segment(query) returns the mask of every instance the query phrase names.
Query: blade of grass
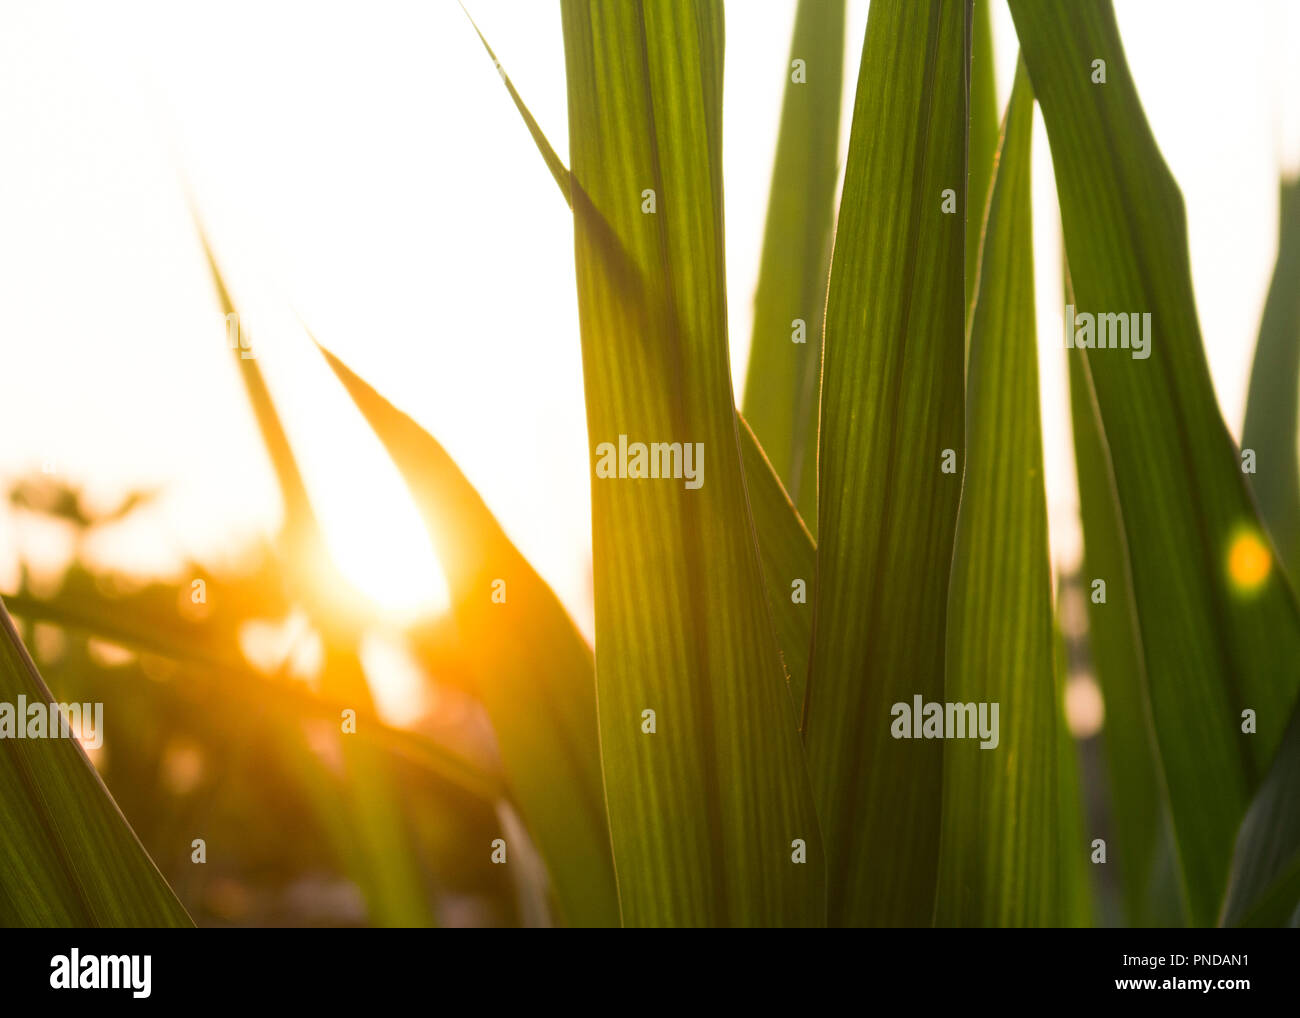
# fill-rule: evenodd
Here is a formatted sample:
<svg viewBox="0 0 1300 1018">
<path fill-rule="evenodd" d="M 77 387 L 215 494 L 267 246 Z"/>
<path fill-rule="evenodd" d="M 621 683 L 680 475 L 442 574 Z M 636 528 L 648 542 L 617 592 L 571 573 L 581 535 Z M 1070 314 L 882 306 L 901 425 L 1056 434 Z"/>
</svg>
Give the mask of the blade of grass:
<svg viewBox="0 0 1300 1018">
<path fill-rule="evenodd" d="M 1300 430 L 1300 180 L 1284 181 L 1280 187 L 1278 253 L 1261 324 L 1251 372 L 1242 437 L 1242 448 L 1255 451 L 1257 472 L 1250 479 L 1261 515 L 1272 536 L 1281 563 L 1294 584 L 1300 583 L 1300 453 L 1297 448 L 1297 435 Z"/>
<path fill-rule="evenodd" d="M 1070 271 L 1080 313 L 1150 313 L 1151 327 L 1144 360 L 1122 349 L 1071 349 L 1069 357 L 1083 362 L 1090 375 L 1110 454 L 1128 545 L 1154 728 L 1168 788 L 1190 921 L 1198 926 L 1214 922 L 1225 885 L 1234 832 L 1279 743 L 1300 683 L 1300 622 L 1290 590 L 1276 567 L 1217 403 L 1202 349 L 1190 278 L 1185 217 L 1180 194 L 1149 130 L 1126 62 L 1109 0 L 1048 4 L 1011 0 L 1011 9 L 1051 143 Z M 1245 710 L 1254 711 L 1255 732 L 1243 732 Z M 1093 83 L 1096 60 L 1104 61 L 1105 83 Z"/>
<path fill-rule="evenodd" d="M 512 796 L 547 863 L 565 921 L 578 926 L 613 926 L 620 920 L 602 789 L 596 715 L 593 654 L 554 593 L 511 542 L 481 498 L 440 444 L 322 347 L 320 351 L 399 468 L 422 515 L 446 575 L 463 640 L 473 651 L 474 691 L 491 718 Z M 494 600 L 495 582 L 504 580 L 504 602 Z"/>
<path fill-rule="evenodd" d="M 1168 812 L 1146 694 L 1147 689 L 1125 537 L 1110 460 L 1089 379 L 1079 358 L 1069 358 L 1068 363 L 1073 438 L 1084 542 L 1083 587 L 1088 600 L 1088 648 L 1105 703 L 1105 723 L 1102 739 L 1107 768 L 1112 830 L 1108 845 L 1108 864 L 1117 867 L 1126 918 L 1131 926 L 1148 925 L 1147 909 L 1161 837 L 1160 817 Z M 1106 583 L 1106 599 L 1101 601 L 1092 584 L 1098 578 Z M 1067 279 L 1066 299 L 1073 299 Z"/>
<path fill-rule="evenodd" d="M 837 164 L 843 66 L 845 6 L 843 0 L 800 0 L 796 11 L 754 308 L 754 322 L 743 401 L 745 416 L 787 490 L 794 496 L 802 518 L 816 534 L 816 452 L 823 324 L 830 259 Z M 795 343 L 796 320 L 803 323 L 801 338 Z"/>
<path fill-rule="evenodd" d="M 72 738 L 17 738 L 12 730 L 0 740 L 0 872 L 0 925 L 79 927 L 190 927 L 191 920 L 128 824 L 80 745 Z M 0 700 L 14 712 L 10 722 L 28 732 L 31 709 L 55 702 L 18 636 L 4 603 L 0 600 Z M 29 706 L 22 716 L 17 716 L 21 696 Z M 107 723 L 111 723 L 112 704 L 107 704 Z"/>
<path fill-rule="evenodd" d="M 981 738 L 965 737 L 944 746 L 943 817 L 935 923 L 958 926 L 1061 926 L 1064 916 L 1059 760 L 1061 739 L 1038 389 L 1030 196 L 1030 144 L 1034 96 L 1021 62 L 1008 108 L 988 212 L 972 321 L 967 389 L 965 475 L 955 538 L 948 610 L 945 697 L 949 703 L 978 705 Z"/>
<path fill-rule="evenodd" d="M 774 612 L 778 637 L 796 705 L 802 703 L 811 631 L 811 610 L 815 563 L 810 525 L 801 518 L 755 434 L 737 411 L 742 456 L 764 568 L 768 597 Z M 509 93 L 570 208 L 572 208 L 569 172 L 539 128 L 516 90 L 509 86 Z M 638 269 L 622 249 L 617 254 L 620 271 L 639 278 Z M 806 602 L 794 602 L 791 586 L 796 577 L 807 580 Z M 510 81 L 484 39 L 484 45 L 508 86 Z M 609 226 L 602 223 L 602 232 L 610 234 Z"/>
<path fill-rule="evenodd" d="M 807 750 L 827 848 L 829 920 L 832 924 L 926 924 L 931 920 L 938 850 L 942 764 L 940 742 L 896 741 L 889 736 L 892 703 L 942 699 L 947 587 L 961 470 L 964 338 L 964 213 L 945 214 L 945 190 L 964 195 L 968 5 L 877 0 L 870 6 L 834 251 L 826 317 L 819 457 L 819 533 L 814 631 L 805 708 Z M 951 473 L 944 473 L 945 450 L 952 450 Z"/>
<path fill-rule="evenodd" d="M 610 824 L 624 921 L 629 925 L 801 925 L 821 923 L 824 905 L 820 837 L 748 508 L 727 354 L 721 162 L 722 11 L 719 3 L 605 4 L 566 0 L 562 5 L 568 87 L 577 274 L 589 435 L 596 448 L 592 479 L 599 720 Z M 702 484 L 692 490 L 680 480 L 637 481 L 598 476 L 599 443 L 617 443 L 623 434 L 629 442 L 695 442 L 704 453 Z"/>
<path fill-rule="evenodd" d="M 815 542 L 800 518 L 779 478 L 744 418 L 738 414 L 742 456 L 751 511 L 757 532 L 768 597 L 794 703 L 803 703 L 811 635 L 816 557 Z"/>
<path fill-rule="evenodd" d="M 486 39 L 462 2 L 460 6 L 498 72 L 517 110 L 523 119 L 527 128 L 552 175 L 564 196 L 567 204 L 572 205 L 569 172 L 545 136 L 540 126 L 527 107 Z"/>
</svg>

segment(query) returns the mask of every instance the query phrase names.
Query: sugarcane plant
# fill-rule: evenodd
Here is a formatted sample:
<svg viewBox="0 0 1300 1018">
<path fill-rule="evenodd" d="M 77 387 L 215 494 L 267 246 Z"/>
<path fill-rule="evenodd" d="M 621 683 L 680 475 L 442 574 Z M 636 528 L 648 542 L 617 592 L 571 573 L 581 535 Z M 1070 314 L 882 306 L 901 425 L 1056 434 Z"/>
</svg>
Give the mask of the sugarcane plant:
<svg viewBox="0 0 1300 1018">
<path fill-rule="evenodd" d="M 1296 924 L 1300 919 L 1300 617 L 1294 592 L 1300 524 L 1296 438 L 1300 381 L 1300 201 L 1286 183 L 1278 264 L 1260 334 L 1242 446 L 1233 443 L 1211 385 L 1194 306 L 1182 198 L 1146 124 L 1109 0 L 1008 0 L 1022 52 L 999 126 L 987 0 L 872 0 L 840 186 L 838 145 L 845 24 L 844 0 L 798 0 L 740 411 L 729 370 L 722 176 L 723 9 L 720 0 L 561 1 L 570 128 L 567 166 L 483 40 L 571 214 L 589 446 L 595 609 L 594 649 L 439 442 L 327 350 L 320 351 L 404 477 L 446 573 L 465 682 L 490 719 L 499 752 L 499 787 L 440 757 L 442 771 L 512 805 L 544 863 L 552 917 L 580 926 L 1065 926 L 1103 921 L 1096 888 L 1118 887 L 1119 921 L 1135 925 Z M 21 923 L 150 924 L 189 921 L 75 742 L 4 742 L 0 754 L 0 919 Z M 1081 769 L 1064 710 L 1068 644 L 1048 546 L 1034 279 L 1041 272 L 1064 273 L 1066 290 L 1066 356 L 1085 553 L 1076 583 L 1087 600 L 1087 653 L 1105 696 L 1105 825 L 1084 811 Z M 1036 107 L 1047 127 L 1065 241 L 1061 263 L 1033 264 L 1030 137 Z M 310 520 L 309 502 L 256 360 L 239 361 L 293 519 Z M 5 614 L 3 695 L 52 699 Z M 396 802 L 382 761 L 354 747 L 348 765 Z M 366 699 L 356 671 L 330 691 L 336 703 Z M 236 310 L 209 250 L 223 313 Z M 385 841 L 408 872 L 415 865 L 397 836 Z M 401 923 L 425 918 L 395 906 L 386 914 Z M 330 645 L 345 660 L 355 633 Z M 363 875 L 388 857 L 359 859 Z"/>
</svg>

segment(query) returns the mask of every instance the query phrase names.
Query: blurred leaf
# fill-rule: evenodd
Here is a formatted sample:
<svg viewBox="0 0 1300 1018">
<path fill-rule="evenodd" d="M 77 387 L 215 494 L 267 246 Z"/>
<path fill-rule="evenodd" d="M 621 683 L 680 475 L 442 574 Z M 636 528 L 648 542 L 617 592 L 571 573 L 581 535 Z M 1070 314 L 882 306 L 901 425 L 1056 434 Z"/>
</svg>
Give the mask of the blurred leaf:
<svg viewBox="0 0 1300 1018">
<path fill-rule="evenodd" d="M 298 719 L 306 717 L 336 722 L 345 706 L 357 709 L 358 737 L 372 741 L 418 765 L 442 781 L 490 801 L 505 794 L 499 779 L 477 763 L 422 735 L 388 726 L 371 710 L 314 692 L 302 682 L 278 680 L 255 672 L 241 656 L 235 635 L 222 640 L 220 624 L 201 623 L 174 616 L 152 621 L 158 601 L 152 587 L 123 598 L 109 598 L 82 584 L 66 585 L 52 598 L 38 598 L 24 591 L 4 597 L 14 615 L 30 621 L 46 622 L 99 638 L 140 653 L 157 655 L 190 666 L 189 685 L 203 688 L 197 695 L 209 703 L 216 696 L 240 703 L 240 709 L 266 709 Z"/>
<path fill-rule="evenodd" d="M 474 689 L 491 718 L 513 798 L 547 862 L 564 917 L 572 926 L 617 926 L 618 904 L 604 806 L 597 734 L 594 667 L 591 651 L 552 591 L 511 542 L 483 501 L 441 445 L 322 347 L 324 356 L 401 471 L 424 519 L 447 578 L 455 612 L 478 674 Z M 505 601 L 493 599 L 498 589 Z"/>
<path fill-rule="evenodd" d="M 315 560 L 323 555 L 323 540 L 305 485 L 286 432 L 277 412 L 256 358 L 256 350 L 233 302 L 206 234 L 195 212 L 195 222 L 221 310 L 226 317 L 228 335 L 237 335 L 240 342 L 231 344 L 231 351 L 256 418 L 261 436 L 279 484 L 285 512 L 283 537 L 295 566 L 301 569 L 303 561 Z"/>
<path fill-rule="evenodd" d="M 402 797 L 391 771 L 391 763 L 375 745 L 357 737 L 358 733 L 342 730 L 342 712 L 331 721 L 331 736 L 339 743 L 344 775 L 340 790 L 347 830 L 344 854 L 350 861 L 349 870 L 365 895 L 371 924 L 384 927 L 425 927 L 437 924 L 411 826 L 402 805 Z M 355 647 L 332 642 L 327 632 L 325 639 L 325 660 L 321 675 L 322 692 L 357 713 L 374 714 L 374 703 Z"/>
<path fill-rule="evenodd" d="M 823 321 L 831 250 L 843 74 L 845 0 L 800 0 L 796 10 L 756 293 L 753 330 L 744 395 L 744 414 L 812 533 L 816 530 L 816 454 Z M 800 343 L 793 340 L 796 319 L 804 324 Z M 796 59 L 804 64 L 798 73 L 793 69 Z"/>
<path fill-rule="evenodd" d="M 979 734 L 997 733 L 998 741 L 967 737 L 943 743 L 943 814 L 936 924 L 959 926 L 1061 926 L 1064 917 L 1059 762 L 1061 735 L 1038 392 L 1031 215 L 1030 154 L 1033 96 L 1024 67 L 1020 63 L 1005 121 L 981 255 L 979 287 L 973 311 L 966 398 L 966 467 L 955 538 L 948 610 L 945 697 L 949 703 L 979 706 Z"/>
<path fill-rule="evenodd" d="M 1067 679 L 1069 672 L 1067 649 L 1059 614 L 1066 583 L 1062 580 L 1058 585 L 1056 603 L 1059 612 L 1054 620 L 1054 659 L 1056 683 L 1057 783 L 1060 818 L 1057 849 L 1062 889 L 1062 925 L 1073 928 L 1087 928 L 1093 925 L 1093 888 L 1089 850 L 1090 840 L 1085 835 L 1086 813 L 1079 755 L 1080 746 L 1069 727 L 1066 698 Z"/>
<path fill-rule="evenodd" d="M 1280 189 L 1278 254 L 1261 324 L 1251 373 L 1241 447 L 1255 451 L 1257 471 L 1250 479 L 1261 515 L 1270 532 L 1280 560 L 1294 584 L 1300 583 L 1300 463 L 1296 437 L 1300 426 L 1300 180 L 1283 181 Z"/>
<path fill-rule="evenodd" d="M 931 921 L 939 839 L 943 747 L 939 741 L 903 741 L 890 738 L 890 708 L 895 702 L 942 699 L 948 575 L 959 493 L 963 426 L 964 295 L 963 288 L 966 107 L 966 4 L 877 0 L 870 7 L 833 258 L 826 321 L 819 459 L 819 534 L 814 632 L 805 713 L 809 763 L 827 847 L 829 921 L 835 925 L 919 925 Z M 951 450 L 954 473 L 941 473 L 945 450 Z"/>
<path fill-rule="evenodd" d="M 1110 461 L 1089 379 L 1081 359 L 1068 358 L 1072 426 L 1084 542 L 1083 595 L 1087 600 L 1089 653 L 1105 704 L 1103 740 L 1113 829 L 1108 842 L 1108 864 L 1116 866 L 1128 924 L 1141 927 L 1153 921 L 1146 912 L 1162 834 L 1159 820 L 1168 810 L 1160 785 L 1159 761 L 1150 724 L 1142 654 L 1124 531 Z M 1095 599 L 1092 580 L 1105 579 L 1106 601 Z M 1074 299 L 1067 280 L 1066 300 Z"/>
<path fill-rule="evenodd" d="M 971 56 L 969 106 L 970 110 L 965 271 L 966 305 L 968 313 L 974 300 L 982 231 L 994 169 L 994 161 L 999 139 L 998 110 L 996 96 L 991 18 L 991 0 L 974 0 L 972 58 Z"/>
<path fill-rule="evenodd" d="M 321 628 L 328 666 L 323 670 L 323 691 L 353 710 L 373 712 L 372 696 L 357 655 L 359 638 L 366 621 L 360 598 L 342 599 L 338 592 L 351 590 L 329 554 L 285 430 L 256 359 L 256 351 L 241 322 L 196 213 L 195 220 L 223 314 L 237 325 L 239 342 L 231 346 L 284 500 L 285 517 L 280 539 L 286 551 L 289 588 Z M 384 926 L 427 926 L 435 922 L 410 835 L 390 780 L 372 747 L 338 733 L 350 781 L 347 793 L 355 837 L 359 839 L 357 881 L 366 891 L 373 924 Z M 350 599 L 351 612 L 340 606 Z"/>
<path fill-rule="evenodd" d="M 70 738 L 14 738 L 12 731 L 0 740 L 0 872 L 0 925 L 80 927 L 190 926 L 190 918 L 150 859 L 78 743 Z M 0 702 L 12 706 L 14 723 L 28 730 L 29 716 L 19 714 L 22 696 L 30 708 L 55 702 L 17 634 L 5 606 L 0 601 Z"/>
<path fill-rule="evenodd" d="M 608 804 L 623 918 L 627 925 L 796 925 L 821 923 L 824 904 L 820 837 L 763 581 L 757 542 L 746 499 L 726 342 L 721 145 L 723 24 L 721 4 L 680 0 L 643 5 L 563 2 L 578 289 L 589 433 L 592 443 L 681 442 L 703 450 L 701 486 L 687 489 L 684 478 L 630 483 L 592 474 L 599 719 Z M 656 711 L 656 734 L 643 732 L 647 710 Z"/>
<path fill-rule="evenodd" d="M 67 521 L 80 529 L 119 521 L 156 497 L 156 491 L 143 491 L 130 493 L 110 509 L 101 511 L 87 505 L 81 492 L 59 482 L 40 477 L 36 479 L 19 481 L 10 491 L 10 502 L 13 506 Z"/>
<path fill-rule="evenodd" d="M 1186 224 L 1180 193 L 1150 133 L 1125 58 L 1109 0 L 1048 4 L 1011 0 L 1011 9 L 1050 139 L 1071 275 L 1080 313 L 1151 314 L 1149 358 L 1137 360 L 1124 350 L 1071 350 L 1089 372 L 1109 450 L 1128 547 L 1154 726 L 1171 807 L 1192 924 L 1213 923 L 1222 898 L 1235 829 L 1281 738 L 1300 679 L 1300 623 L 1293 598 L 1279 570 L 1275 569 L 1230 436 L 1219 412 L 1200 342 L 1188 262 Z M 1244 709 L 1256 711 L 1257 734 L 1242 734 Z M 1105 60 L 1106 84 L 1092 84 L 1094 60 Z"/>
</svg>

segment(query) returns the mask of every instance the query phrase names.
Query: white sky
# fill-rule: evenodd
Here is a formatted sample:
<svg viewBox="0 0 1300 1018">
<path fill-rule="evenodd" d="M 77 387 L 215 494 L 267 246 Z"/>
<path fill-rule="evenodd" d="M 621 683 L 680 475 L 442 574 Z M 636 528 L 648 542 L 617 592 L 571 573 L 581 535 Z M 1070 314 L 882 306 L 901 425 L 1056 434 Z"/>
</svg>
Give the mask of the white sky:
<svg viewBox="0 0 1300 1018">
<path fill-rule="evenodd" d="M 0 481 L 39 467 L 45 460 L 107 502 L 130 484 L 163 488 L 156 510 L 97 550 L 107 561 L 166 569 L 182 551 L 212 558 L 240 537 L 273 532 L 280 511 L 275 486 L 224 339 L 179 182 L 189 178 L 288 425 L 336 556 L 349 578 L 395 608 L 430 607 L 443 595 L 430 552 L 393 470 L 295 324 L 295 312 L 355 369 L 446 444 L 515 539 L 590 631 L 587 452 L 569 213 L 455 0 L 414 3 L 26 3 L 0 2 L 0 307 Z M 1238 433 L 1253 341 L 1275 253 L 1277 176 L 1284 154 L 1296 166 L 1300 105 L 1300 23 L 1294 3 L 1118 0 L 1118 18 L 1148 116 L 1187 201 L 1199 310 L 1214 381 L 1230 427 Z M 770 171 L 793 16 L 793 0 L 728 3 L 724 166 L 733 378 L 742 381 Z M 1041 121 L 1035 139 L 1035 216 L 1048 483 L 1057 558 L 1076 554 L 1074 485 L 1065 408 L 1053 185 Z M 567 153 L 563 49 L 557 4 L 535 0 L 466 0 L 558 152 Z M 1017 52 L 1010 17 L 999 3 L 994 24 L 1001 100 L 1006 100 Z M 17 524 L 0 514 L 0 590 L 12 585 Z M 846 73 L 855 78 L 867 5 L 851 1 Z"/>
</svg>

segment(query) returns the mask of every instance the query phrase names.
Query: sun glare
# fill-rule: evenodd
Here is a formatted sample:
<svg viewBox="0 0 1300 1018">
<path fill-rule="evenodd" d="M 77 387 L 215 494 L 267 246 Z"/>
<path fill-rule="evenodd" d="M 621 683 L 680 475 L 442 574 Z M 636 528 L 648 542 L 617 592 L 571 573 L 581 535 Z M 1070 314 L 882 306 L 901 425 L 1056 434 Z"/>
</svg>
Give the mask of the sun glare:
<svg viewBox="0 0 1300 1018">
<path fill-rule="evenodd" d="M 320 516 L 326 542 L 341 574 L 397 624 L 411 623 L 447 610 L 450 600 L 445 578 L 426 530 L 411 499 L 390 464 L 373 462 L 356 465 L 356 474 L 332 485 L 321 501 Z M 388 474 L 381 467 L 391 466 Z"/>
</svg>

